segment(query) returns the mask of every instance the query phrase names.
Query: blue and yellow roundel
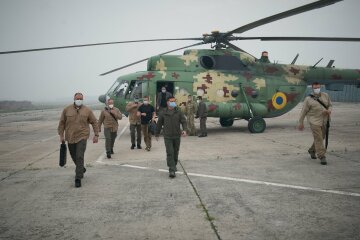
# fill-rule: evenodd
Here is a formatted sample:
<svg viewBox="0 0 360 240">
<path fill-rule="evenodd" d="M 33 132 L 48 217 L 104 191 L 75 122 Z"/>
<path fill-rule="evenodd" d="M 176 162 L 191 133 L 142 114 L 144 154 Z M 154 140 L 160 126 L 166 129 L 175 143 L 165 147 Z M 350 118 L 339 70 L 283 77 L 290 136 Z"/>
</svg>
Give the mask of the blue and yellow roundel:
<svg viewBox="0 0 360 240">
<path fill-rule="evenodd" d="M 275 109 L 279 110 L 283 108 L 284 108 L 287 103 L 287 99 L 285 94 L 282 92 L 278 92 L 274 94 L 272 98 L 272 103 Z"/>
</svg>

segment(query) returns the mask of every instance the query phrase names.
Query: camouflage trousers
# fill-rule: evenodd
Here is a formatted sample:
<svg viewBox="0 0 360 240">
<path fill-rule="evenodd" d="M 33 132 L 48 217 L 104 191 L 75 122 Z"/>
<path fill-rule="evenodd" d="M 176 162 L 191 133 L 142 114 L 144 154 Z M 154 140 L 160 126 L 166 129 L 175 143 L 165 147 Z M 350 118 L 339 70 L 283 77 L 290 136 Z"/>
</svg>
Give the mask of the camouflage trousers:
<svg viewBox="0 0 360 240">
<path fill-rule="evenodd" d="M 87 141 L 85 138 L 84 140 L 80 140 L 78 143 L 70 144 L 68 142 L 68 148 L 72 159 L 76 166 L 75 173 L 76 173 L 75 178 L 75 179 L 79 179 L 83 178 L 84 168 L 84 156 L 86 148 Z"/>
<path fill-rule="evenodd" d="M 187 118 L 187 129 L 188 127 L 187 131 L 188 135 L 193 136 L 197 135 L 196 134 L 196 130 L 194 122 L 194 115 L 188 115 Z"/>
<path fill-rule="evenodd" d="M 180 146 L 180 137 L 169 138 L 165 138 L 164 136 L 164 140 L 166 149 L 166 153 L 167 157 L 166 156 L 167 162 L 167 166 L 169 167 L 169 171 L 175 171 L 177 170 L 176 166 L 178 162 L 178 158 Z"/>
<path fill-rule="evenodd" d="M 324 140 L 326 132 L 326 126 L 319 126 L 311 124 L 310 125 L 310 126 L 314 140 L 313 144 L 312 145 L 309 150 L 309 152 L 313 152 L 316 153 L 318 158 L 322 158 L 325 156 L 326 150 L 324 146 Z"/>
<path fill-rule="evenodd" d="M 105 144 L 105 148 L 107 153 L 111 153 L 111 152 L 113 149 L 115 140 L 117 136 L 117 132 L 111 132 L 111 129 L 109 128 L 104 128 Z"/>
</svg>

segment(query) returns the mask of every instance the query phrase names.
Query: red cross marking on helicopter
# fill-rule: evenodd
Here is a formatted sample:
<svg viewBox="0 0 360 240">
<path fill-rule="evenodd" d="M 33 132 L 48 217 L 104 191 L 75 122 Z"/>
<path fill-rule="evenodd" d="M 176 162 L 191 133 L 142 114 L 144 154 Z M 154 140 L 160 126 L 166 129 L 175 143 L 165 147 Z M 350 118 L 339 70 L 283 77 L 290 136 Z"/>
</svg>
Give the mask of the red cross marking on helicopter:
<svg viewBox="0 0 360 240">
<path fill-rule="evenodd" d="M 229 92 L 229 90 L 227 90 L 227 87 L 223 87 L 224 97 L 230 97 L 227 95 Z"/>
<path fill-rule="evenodd" d="M 241 75 L 244 76 L 248 81 L 253 77 L 251 73 L 250 72 L 246 72 L 243 74 Z"/>
<path fill-rule="evenodd" d="M 212 84 L 212 78 L 209 73 L 208 75 L 207 73 L 206 77 L 203 77 L 203 79 L 207 79 L 205 81 L 210 84 Z"/>
<path fill-rule="evenodd" d="M 215 111 L 218 107 L 218 106 L 214 104 L 210 104 L 208 107 L 208 111 L 210 112 Z"/>
<path fill-rule="evenodd" d="M 173 72 L 172 75 L 173 78 L 178 79 L 179 76 L 180 75 L 175 72 Z"/>
<path fill-rule="evenodd" d="M 197 87 L 197 90 L 202 89 L 204 92 L 204 94 L 207 94 L 206 90 L 208 87 L 204 84 L 202 84 L 201 87 Z"/>
<path fill-rule="evenodd" d="M 300 71 L 300 70 L 293 67 L 290 68 L 292 69 L 288 70 L 291 72 L 295 75 L 299 73 Z"/>
<path fill-rule="evenodd" d="M 144 80 L 145 77 L 148 81 L 149 80 L 154 77 L 156 76 L 151 72 L 147 72 L 149 73 L 141 76 L 142 77 L 137 77 L 137 79 L 142 80 Z"/>
<path fill-rule="evenodd" d="M 340 75 L 335 74 L 331 75 L 331 78 L 335 80 L 341 80 L 342 78 L 342 76 Z"/>
<path fill-rule="evenodd" d="M 241 104 L 239 103 L 236 104 L 232 107 L 236 110 L 240 110 L 241 108 Z"/>
<path fill-rule="evenodd" d="M 274 67 L 267 67 L 265 71 L 267 73 L 272 74 L 278 71 L 278 68 Z"/>
</svg>

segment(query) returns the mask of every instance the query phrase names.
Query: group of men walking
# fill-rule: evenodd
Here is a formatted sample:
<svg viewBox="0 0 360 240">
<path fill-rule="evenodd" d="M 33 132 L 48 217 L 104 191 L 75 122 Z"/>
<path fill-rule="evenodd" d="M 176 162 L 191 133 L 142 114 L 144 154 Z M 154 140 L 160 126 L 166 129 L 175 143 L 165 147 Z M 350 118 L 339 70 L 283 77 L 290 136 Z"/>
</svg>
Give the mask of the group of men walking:
<svg viewBox="0 0 360 240">
<path fill-rule="evenodd" d="M 155 109 L 149 102 L 149 97 L 143 97 L 143 104 L 137 98 L 132 102 L 128 103 L 125 110 L 129 113 L 129 118 L 131 138 L 131 149 L 142 149 L 141 144 L 141 132 L 142 132 L 147 151 L 151 151 L 151 133 L 149 133 L 149 124 L 156 125 L 155 137 L 157 141 L 162 130 L 166 151 L 166 155 L 167 165 L 169 169 L 169 177 L 174 178 L 176 175 L 181 138 L 188 135 L 192 136 L 196 136 L 196 129 L 194 123 L 194 118 L 200 118 L 200 132 L 199 137 L 206 137 L 207 133 L 206 128 L 207 108 L 200 95 L 197 98 L 197 104 L 193 102 L 193 97 L 189 94 L 184 114 L 177 105 L 175 98 L 163 88 L 157 97 L 158 120 L 156 124 L 155 120 L 156 114 Z M 84 164 L 84 156 L 88 139 L 90 135 L 90 126 L 91 124 L 94 132 L 93 143 L 97 143 L 102 123 L 104 126 L 105 146 L 107 159 L 114 153 L 114 143 L 117 136 L 118 126 L 118 120 L 122 120 L 122 113 L 115 107 L 112 99 L 108 99 L 106 106 L 101 112 L 99 120 L 96 119 L 91 109 L 83 105 L 83 93 L 75 93 L 73 104 L 65 107 L 61 115 L 58 127 L 58 133 L 60 137 L 60 142 L 64 143 L 67 142 L 70 155 L 76 166 L 75 173 L 75 187 L 81 187 L 81 181 L 86 171 Z M 324 139 L 328 130 L 332 106 L 329 96 L 325 93 L 320 93 L 320 83 L 312 83 L 313 93 L 308 96 L 305 100 L 300 116 L 298 130 L 304 130 L 304 118 L 307 117 L 310 125 L 314 140 L 308 151 L 312 159 L 319 158 L 322 165 L 327 165 L 325 154 Z"/>
</svg>

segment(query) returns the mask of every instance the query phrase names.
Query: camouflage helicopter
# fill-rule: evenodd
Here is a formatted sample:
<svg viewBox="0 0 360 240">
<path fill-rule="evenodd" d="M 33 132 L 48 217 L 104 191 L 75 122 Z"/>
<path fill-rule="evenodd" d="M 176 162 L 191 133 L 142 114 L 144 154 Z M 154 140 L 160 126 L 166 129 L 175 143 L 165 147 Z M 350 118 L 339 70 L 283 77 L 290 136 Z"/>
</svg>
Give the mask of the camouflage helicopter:
<svg viewBox="0 0 360 240">
<path fill-rule="evenodd" d="M 262 133 L 266 127 L 265 119 L 283 115 L 295 107 L 302 99 L 308 85 L 315 81 L 321 83 L 329 90 L 341 91 L 345 85 L 356 85 L 360 87 L 360 69 L 342 69 L 332 68 L 332 61 L 325 67 L 295 65 L 296 57 L 290 65 L 270 63 L 266 52 L 258 59 L 230 42 L 238 40 L 287 41 L 352 41 L 359 42 L 360 38 L 320 37 L 241 37 L 235 35 L 278 20 L 336 3 L 343 0 L 321 0 L 261 19 L 227 32 L 214 31 L 199 38 L 152 39 L 77 45 L 48 48 L 1 52 L 1 54 L 80 47 L 113 44 L 154 41 L 189 40 L 196 40 L 200 42 L 159 54 L 101 74 L 105 75 L 147 60 L 147 70 L 120 76 L 105 94 L 99 97 L 99 102 L 105 102 L 108 97 L 114 99 L 115 105 L 124 111 L 127 103 L 137 97 L 149 96 L 151 104 L 156 105 L 156 95 L 164 85 L 176 98 L 179 106 L 185 106 L 189 95 L 202 96 L 206 103 L 209 117 L 219 117 L 221 126 L 226 127 L 232 126 L 235 119 L 243 119 L 248 120 L 248 128 L 251 133 Z M 211 43 L 211 49 L 191 49 L 191 47 L 197 46 Z M 181 49 L 186 49 L 183 55 L 164 55 Z"/>
</svg>

